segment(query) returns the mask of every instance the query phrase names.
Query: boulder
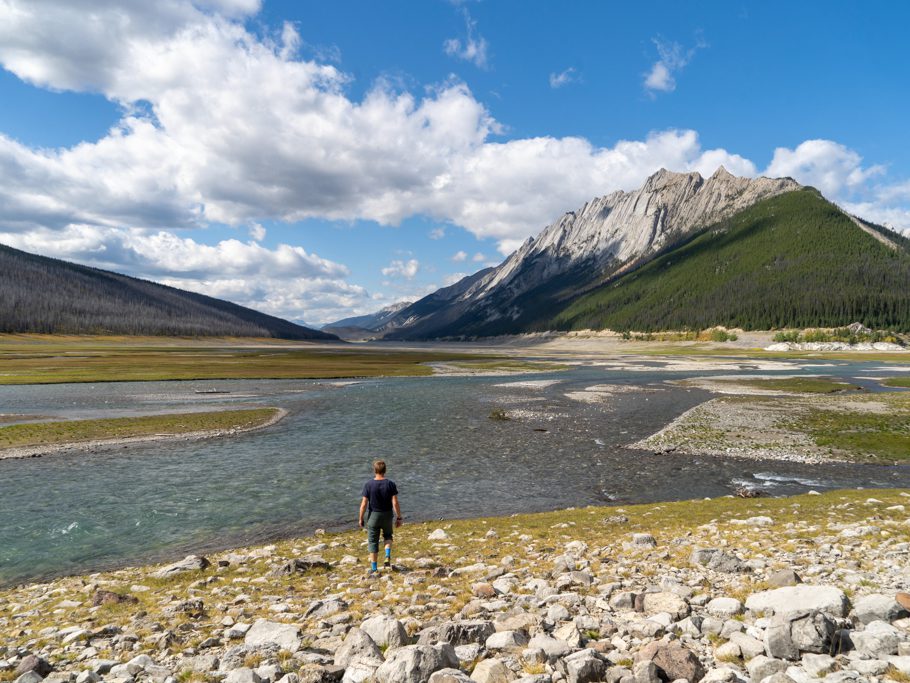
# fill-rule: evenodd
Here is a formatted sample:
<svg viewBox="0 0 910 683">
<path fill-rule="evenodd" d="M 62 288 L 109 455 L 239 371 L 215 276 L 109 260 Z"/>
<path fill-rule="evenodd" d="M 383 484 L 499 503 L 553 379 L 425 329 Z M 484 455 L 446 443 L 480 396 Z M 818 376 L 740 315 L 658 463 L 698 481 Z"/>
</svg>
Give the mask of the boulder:
<svg viewBox="0 0 910 683">
<path fill-rule="evenodd" d="M 769 612 L 774 615 L 817 610 L 836 617 L 845 617 L 849 610 L 849 601 L 843 591 L 833 586 L 815 586 L 803 584 L 786 587 L 765 591 L 749 596 L 746 601 L 746 609 L 756 613 L 764 613 Z"/>
<path fill-rule="evenodd" d="M 529 637 L 525 632 L 520 630 L 512 630 L 508 631 L 499 631 L 490 636 L 486 641 L 485 645 L 488 650 L 499 650 L 523 647 L 529 643 Z"/>
<path fill-rule="evenodd" d="M 258 619 L 247 632 L 244 639 L 244 644 L 249 648 L 256 648 L 273 645 L 290 652 L 295 652 L 300 648 L 301 642 L 299 628 L 293 625 L 277 622 L 273 622 L 263 619 Z"/>
<path fill-rule="evenodd" d="M 383 663 L 383 656 L 380 649 L 368 633 L 359 628 L 352 628 L 347 634 L 341 646 L 335 651 L 334 662 L 335 666 L 347 667 L 351 661 L 358 657 L 368 660 L 376 660 L 376 667 Z"/>
<path fill-rule="evenodd" d="M 632 533 L 632 544 L 637 546 L 646 547 L 656 547 L 657 544 L 654 536 L 648 533 Z"/>
<path fill-rule="evenodd" d="M 690 556 L 690 563 L 703 566 L 714 571 L 726 573 L 738 573 L 750 571 L 749 567 L 741 560 L 731 553 L 715 548 L 710 548 L 706 549 L 697 549 L 692 552 Z"/>
<path fill-rule="evenodd" d="M 687 616 L 690 610 L 689 605 L 680 597 L 674 593 L 666 592 L 658 592 L 656 593 L 645 593 L 643 597 L 643 611 L 649 615 L 665 612 L 671 615 L 673 621 L 677 621 Z"/>
<path fill-rule="evenodd" d="M 709 614 L 715 617 L 723 619 L 728 619 L 743 612 L 743 606 L 741 602 L 735 598 L 725 597 L 719 597 L 713 599 L 706 604 L 706 609 Z"/>
<path fill-rule="evenodd" d="M 371 657 L 354 657 L 345 667 L 342 679 L 342 683 L 362 683 L 372 678 L 380 665 L 383 663 L 381 659 L 378 660 Z"/>
<path fill-rule="evenodd" d="M 833 643 L 836 626 L 830 618 L 818 611 L 781 614 L 774 617 L 765 632 L 765 647 L 768 655 L 779 659 L 798 660 L 802 652 L 827 653 Z"/>
<path fill-rule="evenodd" d="M 349 606 L 347 602 L 337 596 L 333 596 L 325 599 L 312 602 L 304 613 L 303 618 L 316 618 L 314 619 L 324 618 L 347 610 Z"/>
<path fill-rule="evenodd" d="M 428 540 L 433 541 L 441 541 L 448 540 L 449 537 L 445 530 L 439 528 L 431 532 L 428 536 Z"/>
<path fill-rule="evenodd" d="M 543 651 L 549 660 L 561 657 L 570 652 L 571 648 L 567 642 L 542 633 L 538 633 L 530 641 L 527 649 Z"/>
<path fill-rule="evenodd" d="M 856 651 L 872 659 L 880 659 L 897 653 L 898 645 L 901 641 L 906 641 L 907 637 L 904 633 L 884 621 L 871 621 L 863 631 L 850 631 L 849 639 Z"/>
<path fill-rule="evenodd" d="M 29 654 L 21 659 L 15 669 L 14 674 L 17 677 L 28 672 L 33 671 L 43 679 L 50 674 L 53 668 L 46 660 L 33 654 Z"/>
<path fill-rule="evenodd" d="M 93 596 L 92 603 L 94 607 L 110 604 L 120 604 L 125 603 L 134 604 L 138 603 L 138 599 L 134 596 L 118 593 L 106 590 L 97 590 Z"/>
<path fill-rule="evenodd" d="M 437 645 L 412 645 L 401 647 L 391 652 L 389 658 L 376 669 L 373 678 L 377 683 L 425 683 L 434 672 L 444 669 L 458 667 L 459 663 L 453 648 L 450 644 L 444 643 Z"/>
<path fill-rule="evenodd" d="M 475 667 L 470 678 L 477 683 L 508 683 L 516 678 L 514 674 L 502 661 L 495 659 L 487 659 L 478 663 Z"/>
<path fill-rule="evenodd" d="M 468 674 L 456 668 L 446 668 L 435 672 L 430 677 L 428 683 L 472 683 L 472 680 Z"/>
<path fill-rule="evenodd" d="M 660 675 L 660 671 L 653 661 L 647 660 L 639 662 L 634 665 L 632 679 L 634 683 L 662 683 L 662 679 Z M 622 676 L 618 681 L 627 681 L 626 676 Z M 621 667 L 615 667 L 620 670 L 615 673 L 622 673 Z M 614 669 L 610 669 L 610 673 L 613 673 Z"/>
<path fill-rule="evenodd" d="M 585 649 L 571 654 L 560 661 L 560 669 L 566 677 L 568 683 L 591 683 L 604 680 L 607 668 L 605 664 L 597 655 L 593 649 Z"/>
<path fill-rule="evenodd" d="M 465 645 L 475 643 L 483 644 L 496 631 L 493 622 L 486 620 L 466 620 L 460 621 L 446 622 L 440 625 L 428 627 L 419 633 L 418 644 L 432 645 L 438 642 L 446 642 L 455 645 Z"/>
<path fill-rule="evenodd" d="M 801 663 L 803 668 L 813 676 L 819 678 L 825 676 L 836 668 L 837 664 L 836 660 L 828 654 L 816 654 L 808 653 L 803 655 Z"/>
<path fill-rule="evenodd" d="M 194 571 L 200 571 L 209 567 L 210 563 L 205 557 L 194 555 L 189 555 L 182 560 L 164 567 L 152 573 L 153 578 L 166 578 L 183 573 Z"/>
<path fill-rule="evenodd" d="M 39 674 L 34 671 L 29 671 L 19 676 L 15 679 L 14 683 L 41 683 L 43 679 Z"/>
<path fill-rule="evenodd" d="M 703 678 L 705 674 L 705 670 L 698 657 L 678 640 L 668 642 L 658 641 L 652 642 L 641 648 L 635 656 L 635 662 L 652 661 L 657 668 L 662 672 L 661 679 L 668 681 L 675 681 L 679 679 L 685 679 L 691 683 L 695 683 Z"/>
<path fill-rule="evenodd" d="M 899 604 L 893 595 L 874 594 L 865 596 L 857 600 L 854 606 L 853 615 L 860 623 L 865 624 L 875 621 L 893 622 L 897 619 L 910 616 L 910 612 Z"/>
<path fill-rule="evenodd" d="M 770 586 L 779 587 L 793 586 L 802 583 L 802 579 L 796 572 L 791 569 L 784 569 L 771 573 L 768 577 L 766 581 Z"/>
<path fill-rule="evenodd" d="M 747 661 L 759 655 L 764 654 L 765 650 L 764 644 L 759 640 L 745 633 L 737 632 L 729 635 L 729 641 L 738 645 L 742 653 L 743 659 Z"/>
<path fill-rule="evenodd" d="M 758 655 L 746 663 L 746 668 L 752 681 L 758 682 L 763 680 L 774 674 L 784 672 L 790 665 L 788 662 L 763 655 Z"/>
<path fill-rule="evenodd" d="M 272 572 L 272 574 L 277 576 L 304 573 L 316 569 L 330 569 L 330 564 L 321 555 L 310 554 L 302 557 L 290 559 Z"/>
<path fill-rule="evenodd" d="M 224 679 L 224 683 L 261 683 L 261 678 L 250 668 L 246 667 L 242 667 L 230 671 Z"/>
<path fill-rule="evenodd" d="M 383 647 L 396 648 L 408 644 L 408 635 L 406 629 L 400 621 L 389 616 L 379 615 L 367 619 L 360 625 L 360 629 L 370 636 L 376 645 Z"/>
</svg>

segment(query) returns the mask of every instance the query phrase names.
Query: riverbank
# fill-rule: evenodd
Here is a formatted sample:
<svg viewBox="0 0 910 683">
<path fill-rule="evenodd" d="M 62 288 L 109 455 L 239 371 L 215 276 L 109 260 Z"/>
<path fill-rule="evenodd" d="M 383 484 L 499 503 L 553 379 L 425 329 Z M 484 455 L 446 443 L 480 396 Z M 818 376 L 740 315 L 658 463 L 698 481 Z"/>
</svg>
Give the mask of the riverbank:
<svg viewBox="0 0 910 683">
<path fill-rule="evenodd" d="M 277 423 L 289 413 L 283 408 L 257 408 L 255 409 L 210 411 L 137 417 L 29 423 L 0 427 L 0 459 L 28 458 L 54 454 L 89 452 L 114 446 L 152 442 L 189 441 L 224 437 L 264 429 Z"/>
<path fill-rule="evenodd" d="M 58 682 L 78 674 L 83 681 L 167 680 L 287 683 L 334 680 L 425 681 L 435 669 L 456 668 L 436 681 L 506 681 L 523 678 L 529 683 L 686 680 L 733 683 L 782 673 L 798 683 L 826 674 L 832 681 L 904 679 L 909 673 L 910 614 L 894 601 L 896 594 L 910 590 L 910 493 L 900 490 L 838 491 L 792 498 L 718 499 L 617 507 L 593 507 L 529 515 L 404 525 L 397 533 L 394 570 L 367 578 L 362 533 L 322 534 L 267 546 L 249 547 L 160 567 L 140 567 L 0 590 L 0 679 L 12 681 L 29 669 Z M 806 583 L 797 589 L 771 589 L 800 580 Z"/>
</svg>

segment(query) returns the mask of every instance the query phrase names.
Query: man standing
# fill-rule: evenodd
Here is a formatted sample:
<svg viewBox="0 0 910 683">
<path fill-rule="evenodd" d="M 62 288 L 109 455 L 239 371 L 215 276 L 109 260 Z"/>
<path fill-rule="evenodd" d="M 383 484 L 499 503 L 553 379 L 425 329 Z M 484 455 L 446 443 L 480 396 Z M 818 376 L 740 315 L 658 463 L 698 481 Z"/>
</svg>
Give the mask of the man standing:
<svg viewBox="0 0 910 683">
<path fill-rule="evenodd" d="M 393 539 L 393 527 L 400 527 L 403 519 L 399 505 L 397 485 L 385 477 L 386 463 L 382 460 L 378 460 L 373 463 L 374 478 L 364 484 L 359 514 L 359 525 L 368 529 L 368 547 L 371 565 L 370 573 L 374 574 L 378 571 L 377 560 L 379 537 L 381 531 L 385 544 L 385 568 L 391 568 L 391 547 Z"/>
</svg>

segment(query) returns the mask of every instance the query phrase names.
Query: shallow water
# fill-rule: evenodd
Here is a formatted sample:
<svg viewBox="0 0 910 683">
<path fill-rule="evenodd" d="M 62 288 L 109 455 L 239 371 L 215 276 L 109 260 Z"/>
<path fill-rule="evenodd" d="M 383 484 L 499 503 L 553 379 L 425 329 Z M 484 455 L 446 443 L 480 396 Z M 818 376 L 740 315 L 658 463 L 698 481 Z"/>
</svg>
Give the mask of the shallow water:
<svg viewBox="0 0 910 683">
<path fill-rule="evenodd" d="M 621 447 L 654 432 L 686 410 L 710 397 L 706 392 L 673 386 L 664 381 L 698 374 L 691 371 L 668 371 L 657 360 L 630 372 L 620 367 L 586 366 L 565 372 L 534 376 L 397 378 L 345 383 L 309 381 L 235 381 L 54 385 L 0 388 L 0 412 L 87 417 L 264 404 L 288 408 L 290 415 L 272 428 L 231 438 L 109 447 L 96 452 L 0 462 L 0 584 L 180 556 L 186 553 L 311 532 L 315 527 L 340 528 L 354 525 L 361 487 L 373 458 L 384 457 L 400 489 L 404 514 L 413 519 L 503 514 L 609 502 L 626 503 L 725 495 L 744 483 L 778 494 L 846 487 L 910 486 L 910 468 L 861 465 L 810 465 L 653 455 Z M 814 372 L 853 378 L 894 374 L 869 363 L 839 363 L 817 368 Z M 591 404 L 565 397 L 597 385 L 619 383 L 630 387 Z M 489 420 L 490 409 L 499 406 L 518 412 L 522 419 L 504 422 Z M 231 394 L 201 395 L 194 391 L 216 388 Z M 548 386 L 528 383 L 554 379 Z"/>
</svg>

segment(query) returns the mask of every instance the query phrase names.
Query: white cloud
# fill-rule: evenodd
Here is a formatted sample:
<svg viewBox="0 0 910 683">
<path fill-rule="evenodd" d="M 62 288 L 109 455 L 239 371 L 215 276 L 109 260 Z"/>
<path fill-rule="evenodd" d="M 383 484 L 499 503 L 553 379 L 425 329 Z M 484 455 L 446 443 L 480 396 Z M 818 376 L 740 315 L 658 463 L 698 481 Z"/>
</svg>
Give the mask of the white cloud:
<svg viewBox="0 0 910 683">
<path fill-rule="evenodd" d="M 862 167 L 862 157 L 854 151 L 840 144 L 827 140 L 807 140 L 791 150 L 783 147 L 775 149 L 773 158 L 766 171 L 767 176 L 791 176 L 803 183 L 815 186 L 824 194 L 830 197 L 837 197 L 863 187 L 869 179 L 884 173 L 886 168 L 877 165 L 866 167 Z"/>
<path fill-rule="evenodd" d="M 445 228 L 441 227 L 438 227 L 431 230 L 429 234 L 430 239 L 437 240 L 443 239 L 445 236 Z"/>
<path fill-rule="evenodd" d="M 570 67 L 559 73 L 552 72 L 549 76 L 549 83 L 551 88 L 556 89 L 580 80 L 574 67 Z"/>
<path fill-rule="evenodd" d="M 699 37 L 694 47 L 686 49 L 678 43 L 665 41 L 660 38 L 654 38 L 653 41 L 656 47 L 659 58 L 652 66 L 650 71 L 644 75 L 644 86 L 646 90 L 652 93 L 656 91 L 671 92 L 677 87 L 674 74 L 679 72 L 689 64 L 697 50 L 707 46 Z"/>
<path fill-rule="evenodd" d="M 488 65 L 488 42 L 477 33 L 477 23 L 470 15 L 466 7 L 462 6 L 461 11 L 465 21 L 466 35 L 464 39 L 456 38 L 447 39 L 443 44 L 443 48 L 446 54 L 471 63 L 480 68 L 485 69 Z"/>
<path fill-rule="evenodd" d="M 452 261 L 457 262 L 464 262 L 467 258 L 467 252 L 461 250 L 457 252 L 452 256 Z"/>
<path fill-rule="evenodd" d="M 406 261 L 402 260 L 393 260 L 388 266 L 381 269 L 381 273 L 387 277 L 398 277 L 411 280 L 416 275 L 420 267 L 418 259 L 410 259 Z"/>
<path fill-rule="evenodd" d="M 458 272 L 445 276 L 443 280 L 443 286 L 447 287 L 456 283 L 468 275 L 467 273 Z"/>
<path fill-rule="evenodd" d="M 473 263 L 474 262 L 482 262 L 486 260 L 486 256 L 482 253 L 480 252 L 476 252 L 472 258 Z"/>
<path fill-rule="evenodd" d="M 266 235 L 266 229 L 261 225 L 255 222 L 249 229 L 249 233 L 251 238 L 255 241 L 260 242 L 265 239 Z"/>
</svg>

